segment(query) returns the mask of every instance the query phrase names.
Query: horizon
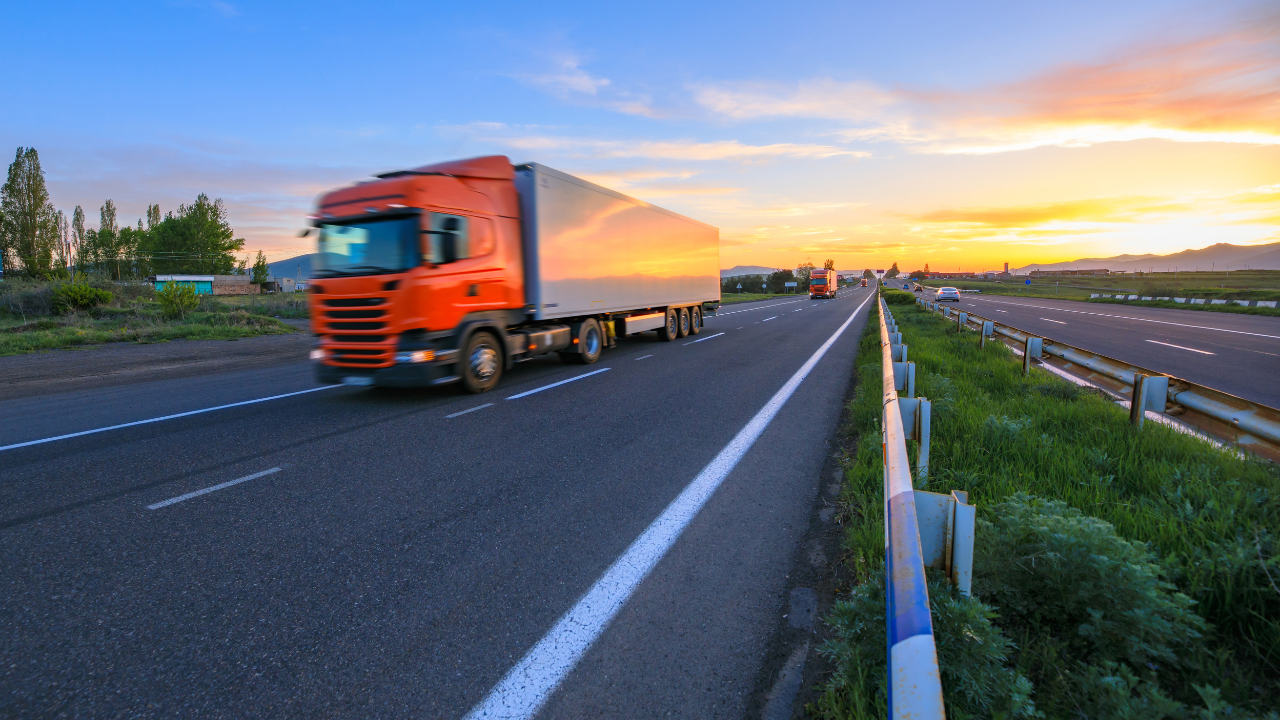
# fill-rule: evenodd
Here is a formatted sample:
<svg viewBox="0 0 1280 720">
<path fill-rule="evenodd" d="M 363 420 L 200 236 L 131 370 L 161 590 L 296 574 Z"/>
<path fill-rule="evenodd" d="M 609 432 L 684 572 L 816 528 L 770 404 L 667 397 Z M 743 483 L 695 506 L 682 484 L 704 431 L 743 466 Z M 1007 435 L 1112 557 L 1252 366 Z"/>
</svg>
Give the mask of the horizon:
<svg viewBox="0 0 1280 720">
<path fill-rule="evenodd" d="M 1280 240 L 1280 15 L 1265 2 L 1144 1 L 1119 6 L 1093 1 L 1064 7 L 978 6 L 812 5 L 780 13 L 764 3 L 720 8 L 657 5 L 642 14 L 592 5 L 444 7 L 390 4 L 373 19 L 340 6 L 201 2 L 119 8 L 30 4 L 15 9 L 1 56 L 14 69 L 9 96 L 27 98 L 0 111 L 0 140 L 39 150 L 54 204 L 64 212 L 81 205 L 93 227 L 103 201 L 115 200 L 122 224 L 135 222 L 152 202 L 169 212 L 202 192 L 226 202 L 236 235 L 277 263 L 314 250 L 296 235 L 319 194 L 388 170 L 489 153 L 540 162 L 721 228 L 721 268 L 743 265 L 791 267 L 832 258 L 838 266 L 977 271 L 1134 254 L 1167 254 L 1224 243 L 1251 246 Z M 326 88 L 361 87 L 346 103 Z"/>
</svg>

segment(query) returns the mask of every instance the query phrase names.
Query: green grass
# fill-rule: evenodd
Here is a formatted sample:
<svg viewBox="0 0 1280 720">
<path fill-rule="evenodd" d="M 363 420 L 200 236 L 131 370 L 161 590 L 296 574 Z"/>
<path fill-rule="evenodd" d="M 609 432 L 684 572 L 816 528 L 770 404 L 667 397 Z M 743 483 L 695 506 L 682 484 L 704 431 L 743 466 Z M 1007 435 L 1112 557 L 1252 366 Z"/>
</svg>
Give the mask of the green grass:
<svg viewBox="0 0 1280 720">
<path fill-rule="evenodd" d="M 1203 703 L 1192 684 L 1220 689 L 1226 701 L 1256 713 L 1280 708 L 1280 594 L 1272 580 L 1280 581 L 1280 477 L 1275 466 L 1240 457 L 1151 422 L 1138 432 L 1127 423 L 1127 413 L 1100 395 L 1079 388 L 1037 368 L 1026 378 L 1008 348 L 994 342 L 980 350 L 974 333 L 956 334 L 953 325 L 910 305 L 893 308 L 917 369 L 917 393 L 933 401 L 931 467 L 927 490 L 946 493 L 953 489 L 968 490 L 983 519 L 994 505 L 1021 492 L 1057 501 L 1111 524 L 1122 539 L 1148 544 L 1169 582 L 1194 601 L 1193 610 L 1207 621 L 1210 629 L 1183 661 L 1182 681 L 1161 690 L 1192 708 Z M 880 349 L 875 312 L 860 345 L 859 388 L 850 407 L 847 431 L 861 438 L 856 455 L 846 458 L 846 482 L 838 517 L 846 526 L 845 564 L 856 587 L 883 575 L 882 462 L 879 434 Z M 832 682 L 812 711 L 821 718 L 864 717 L 869 680 L 846 679 Z M 1044 674 L 1069 659 L 1053 657 L 1051 644 L 1014 634 L 1017 666 L 1047 688 Z M 1040 697 L 1036 704 L 1052 718 L 1063 700 Z"/>
<path fill-rule="evenodd" d="M 211 301 L 229 309 L 239 308 L 255 314 L 273 317 L 296 319 L 305 319 L 309 317 L 308 294 L 301 292 L 296 293 L 282 293 L 230 296 L 213 296 Z"/>
<path fill-rule="evenodd" d="M 722 293 L 721 304 L 731 304 L 735 303 L 769 299 L 780 297 L 793 297 L 797 295 L 796 293 L 777 294 L 773 293 Z"/>
<path fill-rule="evenodd" d="M 130 342 L 153 343 L 182 339 L 195 340 L 229 340 L 264 335 L 293 333 L 296 329 L 273 318 L 251 315 L 243 311 L 230 313 L 193 313 L 184 320 L 169 320 L 151 313 L 135 313 L 126 309 L 120 312 L 96 312 L 97 317 L 82 313 L 60 318 L 47 318 L 22 324 L 0 327 L 0 356 L 29 353 L 38 351 L 114 342 Z"/>
</svg>

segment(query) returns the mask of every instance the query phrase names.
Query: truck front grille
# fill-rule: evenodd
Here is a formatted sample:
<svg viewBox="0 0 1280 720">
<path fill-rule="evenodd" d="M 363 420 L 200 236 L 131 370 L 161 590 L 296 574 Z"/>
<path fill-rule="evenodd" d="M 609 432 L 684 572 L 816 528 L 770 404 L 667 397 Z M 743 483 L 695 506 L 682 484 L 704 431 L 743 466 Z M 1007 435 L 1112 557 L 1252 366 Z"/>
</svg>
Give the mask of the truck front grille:
<svg viewBox="0 0 1280 720">
<path fill-rule="evenodd" d="M 334 330 L 380 330 L 386 327 L 386 322 L 329 322 L 329 327 Z"/>
</svg>

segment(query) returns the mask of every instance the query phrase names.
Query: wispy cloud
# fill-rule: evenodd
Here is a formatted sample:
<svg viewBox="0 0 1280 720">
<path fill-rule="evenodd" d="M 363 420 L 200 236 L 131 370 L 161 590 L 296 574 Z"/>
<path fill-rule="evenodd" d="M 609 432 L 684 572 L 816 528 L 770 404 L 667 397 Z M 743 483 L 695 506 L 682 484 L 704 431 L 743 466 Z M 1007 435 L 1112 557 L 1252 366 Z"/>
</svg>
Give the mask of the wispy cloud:
<svg viewBox="0 0 1280 720">
<path fill-rule="evenodd" d="M 966 92 L 921 88 L 883 88 L 864 81 L 807 80 L 792 87 L 761 84 L 702 85 L 694 89 L 695 102 L 714 115 L 734 121 L 787 117 L 851 123 L 832 132 L 848 141 L 888 141 L 904 144 L 921 153 L 985 154 L 1054 146 L 1074 147 L 1142 139 L 1280 145 L 1280 15 L 1223 33 L 1188 42 L 1146 45 L 1098 62 L 1062 64 L 1016 82 Z"/>
<path fill-rule="evenodd" d="M 644 94 L 618 89 L 609 78 L 593 75 L 585 69 L 583 61 L 575 53 L 563 52 L 552 56 L 551 69 L 545 72 L 516 74 L 516 78 L 566 100 L 597 105 L 626 114 L 655 117 L 659 114 L 652 106 L 651 98 Z"/>
</svg>

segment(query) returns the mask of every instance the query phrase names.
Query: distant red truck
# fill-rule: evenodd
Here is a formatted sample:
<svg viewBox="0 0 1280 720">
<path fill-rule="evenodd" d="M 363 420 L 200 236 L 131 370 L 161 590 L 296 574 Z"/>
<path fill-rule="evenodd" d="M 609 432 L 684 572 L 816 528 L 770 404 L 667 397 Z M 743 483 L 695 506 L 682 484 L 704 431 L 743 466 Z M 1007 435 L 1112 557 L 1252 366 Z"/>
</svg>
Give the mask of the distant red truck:
<svg viewBox="0 0 1280 720">
<path fill-rule="evenodd" d="M 826 298 L 834 298 L 838 289 L 838 276 L 836 270 L 832 269 L 825 270 L 813 269 L 811 273 L 809 286 L 811 299 Z"/>
</svg>

